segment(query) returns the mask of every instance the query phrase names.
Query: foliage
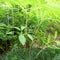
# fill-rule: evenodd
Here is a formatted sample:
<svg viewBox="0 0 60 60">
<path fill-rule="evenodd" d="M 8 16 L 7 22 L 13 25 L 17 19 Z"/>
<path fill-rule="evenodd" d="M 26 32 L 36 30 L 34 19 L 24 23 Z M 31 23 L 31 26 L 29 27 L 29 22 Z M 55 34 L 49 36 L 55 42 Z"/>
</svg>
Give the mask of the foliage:
<svg viewBox="0 0 60 60">
<path fill-rule="evenodd" d="M 53 49 L 60 49 L 60 41 L 59 41 L 56 39 L 60 33 L 60 11 L 59 13 L 60 9 L 60 1 L 58 0 L 59 1 L 53 0 L 48 0 L 50 1 L 46 0 L 32 0 L 34 1 L 30 0 L 24 0 L 26 1 L 22 0 L 3 0 L 1 1 L 0 2 L 0 41 L 1 41 L 0 45 L 0 49 L 3 50 L 4 53 L 7 53 L 5 52 L 9 50 L 7 49 L 11 49 L 13 48 L 15 44 L 19 47 L 26 48 L 24 49 L 31 48 L 36 48 L 34 47 L 38 48 L 42 48 L 42 50 L 45 46 Z M 14 58 L 11 59 L 16 59 L 15 55 Z"/>
<path fill-rule="evenodd" d="M 38 52 L 39 51 L 41 50 L 36 48 L 30 49 L 25 50 L 27 51 L 23 50 L 25 49 L 17 48 L 16 47 L 12 49 L 8 54 L 1 56 L 0 55 L 0 60 L 59 60 L 60 58 L 59 59 L 60 55 L 59 56 L 60 52 L 60 48 L 59 50 L 55 49 L 57 50 L 48 48 L 46 49 L 42 52 L 40 53 L 42 54 L 39 54 L 38 58 L 34 59 L 36 55 Z"/>
</svg>

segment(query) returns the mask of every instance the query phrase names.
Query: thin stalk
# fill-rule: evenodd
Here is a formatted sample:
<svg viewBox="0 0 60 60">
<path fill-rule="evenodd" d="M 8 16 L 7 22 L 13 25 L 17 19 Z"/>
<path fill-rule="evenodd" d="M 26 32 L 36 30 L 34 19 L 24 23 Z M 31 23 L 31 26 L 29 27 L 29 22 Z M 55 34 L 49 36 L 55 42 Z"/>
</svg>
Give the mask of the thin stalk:
<svg viewBox="0 0 60 60">
<path fill-rule="evenodd" d="M 44 51 L 47 47 L 46 45 L 45 47 L 44 47 L 36 54 L 35 59 L 38 58 L 39 54 Z"/>
<path fill-rule="evenodd" d="M 25 31 L 25 35 L 29 34 L 28 33 L 28 24 L 29 14 L 30 13 L 26 12 L 26 20 L 25 24 L 26 28 Z M 26 40 L 25 49 L 27 46 L 27 42 Z"/>
<path fill-rule="evenodd" d="M 12 22 L 14 28 L 14 14 L 13 9 L 15 8 L 12 8 Z"/>
<path fill-rule="evenodd" d="M 25 32 L 27 35 L 27 31 L 28 23 L 28 13 L 26 13 L 26 28 Z"/>
<path fill-rule="evenodd" d="M 40 21 L 38 17 L 40 16 L 36 15 L 36 17 L 38 21 L 38 25 L 39 26 L 35 27 L 34 32 L 36 38 L 37 31 L 38 32 L 40 27 L 43 21 L 44 22 L 43 18 L 41 16 L 41 20 Z"/>
<path fill-rule="evenodd" d="M 7 26 L 9 26 L 9 9 L 7 9 Z M 7 30 L 9 33 L 9 27 L 6 28 L 8 28 Z"/>
</svg>

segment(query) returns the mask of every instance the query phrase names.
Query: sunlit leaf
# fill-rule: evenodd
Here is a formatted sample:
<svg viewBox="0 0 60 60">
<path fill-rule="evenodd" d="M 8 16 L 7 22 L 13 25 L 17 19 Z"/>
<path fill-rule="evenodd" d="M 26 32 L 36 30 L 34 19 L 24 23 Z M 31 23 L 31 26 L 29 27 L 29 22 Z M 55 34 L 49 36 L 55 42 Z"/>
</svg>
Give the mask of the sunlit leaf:
<svg viewBox="0 0 60 60">
<path fill-rule="evenodd" d="M 22 45 L 25 45 L 26 41 L 26 39 L 24 35 L 22 34 L 19 35 L 19 40 Z"/>
<path fill-rule="evenodd" d="M 56 39 L 57 35 L 57 31 L 55 31 L 55 34 L 54 39 Z"/>
<path fill-rule="evenodd" d="M 47 44 L 49 44 L 51 39 L 50 33 L 48 36 L 47 42 L 48 40 Z"/>
<path fill-rule="evenodd" d="M 60 41 L 58 40 L 55 41 L 58 46 L 60 46 Z"/>
<path fill-rule="evenodd" d="M 25 28 L 25 26 L 21 26 L 21 30 L 24 30 Z"/>
<path fill-rule="evenodd" d="M 20 28 L 18 27 L 13 27 L 17 30 L 20 31 Z"/>
<path fill-rule="evenodd" d="M 11 31 L 12 32 L 8 32 L 5 34 L 9 35 L 13 35 L 15 33 Z"/>
<path fill-rule="evenodd" d="M 31 34 L 27 34 L 28 38 L 30 38 L 33 42 L 33 38 Z"/>
</svg>

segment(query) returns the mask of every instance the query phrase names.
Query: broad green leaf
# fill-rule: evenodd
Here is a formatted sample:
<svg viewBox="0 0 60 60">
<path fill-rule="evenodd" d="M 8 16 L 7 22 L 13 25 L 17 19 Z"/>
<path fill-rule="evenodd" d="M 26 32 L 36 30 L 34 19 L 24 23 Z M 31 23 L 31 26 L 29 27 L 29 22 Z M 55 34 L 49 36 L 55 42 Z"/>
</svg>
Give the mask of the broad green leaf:
<svg viewBox="0 0 60 60">
<path fill-rule="evenodd" d="M 26 35 L 33 41 L 33 38 L 31 34 Z"/>
<path fill-rule="evenodd" d="M 19 40 L 22 45 L 25 45 L 26 41 L 26 39 L 24 35 L 22 34 L 19 35 Z"/>
<path fill-rule="evenodd" d="M 20 31 L 20 28 L 18 27 L 13 27 L 16 29 Z"/>
<path fill-rule="evenodd" d="M 21 30 L 24 30 L 25 28 L 25 26 L 21 26 Z"/>
<path fill-rule="evenodd" d="M 13 35 L 15 33 L 11 31 L 12 32 L 5 33 L 8 35 Z"/>
</svg>

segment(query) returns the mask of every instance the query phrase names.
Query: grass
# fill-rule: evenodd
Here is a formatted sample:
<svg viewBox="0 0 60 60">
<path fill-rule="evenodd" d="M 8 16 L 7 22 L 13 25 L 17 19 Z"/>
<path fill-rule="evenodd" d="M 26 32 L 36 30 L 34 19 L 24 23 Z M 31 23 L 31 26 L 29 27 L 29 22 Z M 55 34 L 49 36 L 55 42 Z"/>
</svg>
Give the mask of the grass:
<svg viewBox="0 0 60 60">
<path fill-rule="evenodd" d="M 48 48 L 47 48 L 39 54 L 39 56 L 35 59 L 36 54 L 41 50 L 37 48 L 29 49 L 25 50 L 21 48 L 17 49 L 19 48 L 15 48 L 13 49 L 8 53 L 6 55 L 0 56 L 0 60 L 59 60 L 60 58 L 60 50 L 56 50 Z"/>
</svg>

